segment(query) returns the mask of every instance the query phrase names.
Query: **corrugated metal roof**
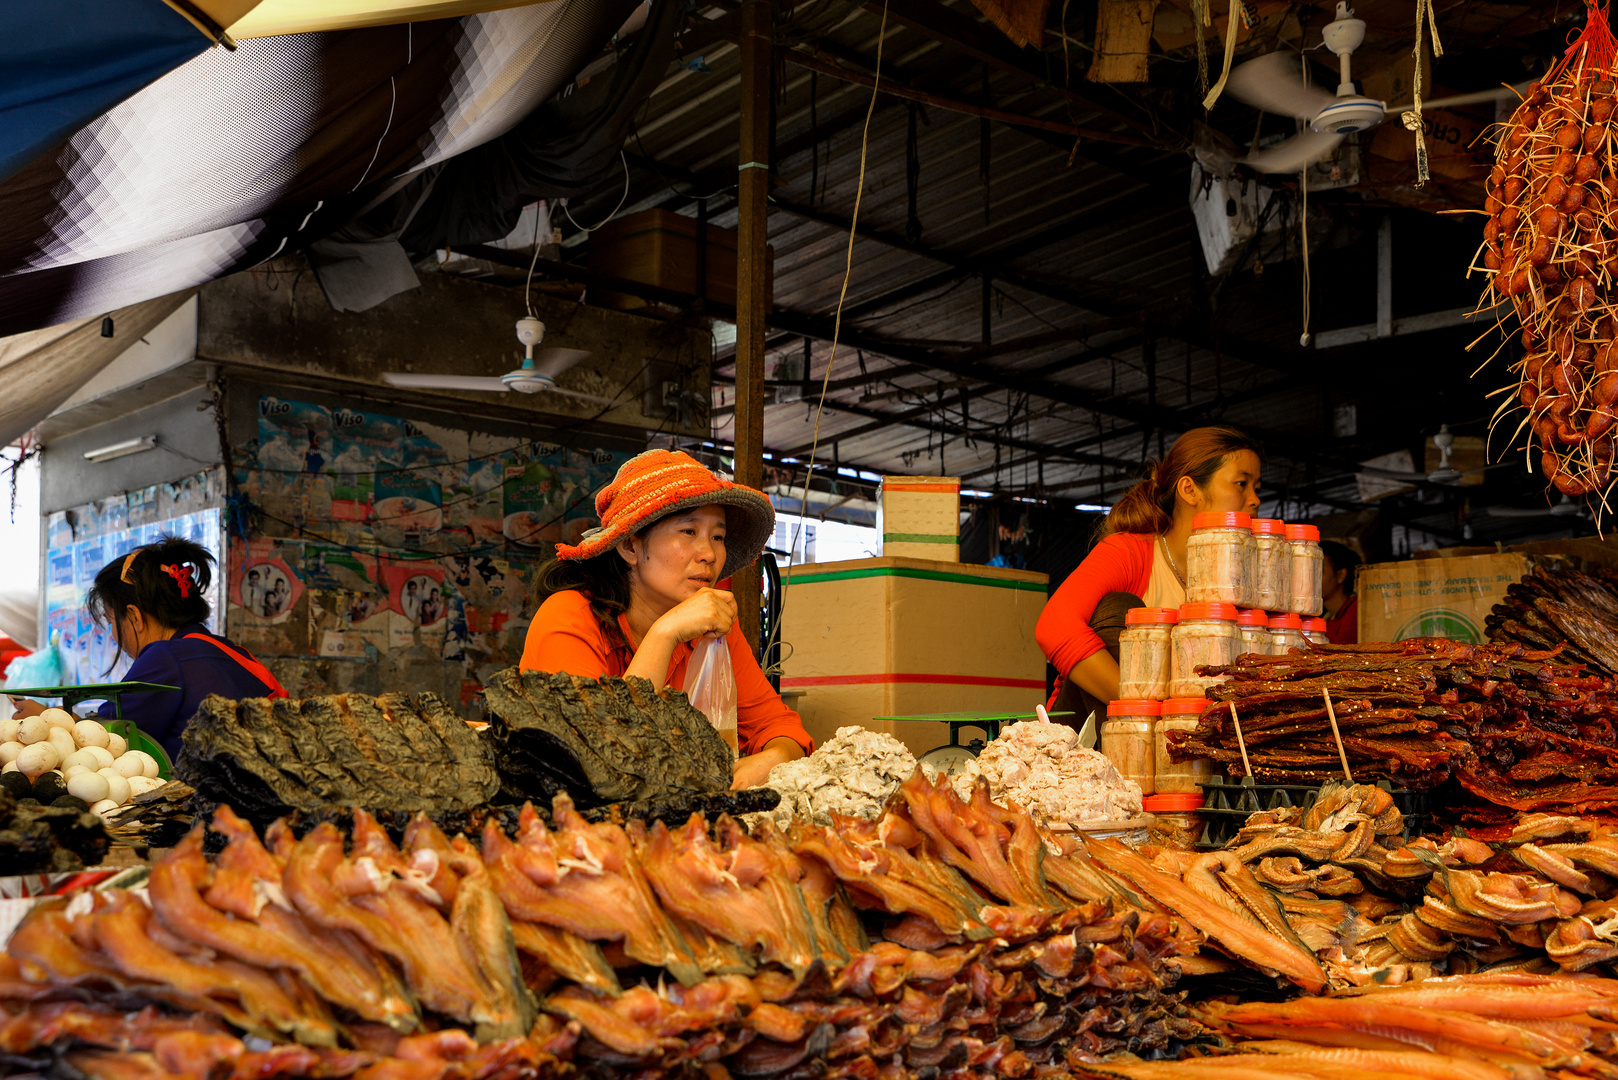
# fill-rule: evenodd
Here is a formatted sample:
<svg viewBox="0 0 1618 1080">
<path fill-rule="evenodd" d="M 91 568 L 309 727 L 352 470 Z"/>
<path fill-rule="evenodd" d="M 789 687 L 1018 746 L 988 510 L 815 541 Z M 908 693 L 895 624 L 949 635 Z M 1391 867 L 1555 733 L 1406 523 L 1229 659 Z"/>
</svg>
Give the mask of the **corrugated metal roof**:
<svg viewBox="0 0 1618 1080">
<path fill-rule="evenodd" d="M 765 442 L 778 452 L 820 445 L 820 456 L 880 472 L 945 472 L 967 477 L 967 487 L 1101 502 L 1125 487 L 1160 445 L 1197 420 L 1227 420 L 1259 431 L 1271 448 L 1264 481 L 1278 495 L 1314 488 L 1301 512 L 1359 506 L 1353 462 L 1403 446 L 1414 448 L 1443 421 L 1478 434 L 1491 405 L 1483 396 L 1503 376 L 1467 381 L 1478 358 L 1463 351 L 1477 330 L 1459 329 L 1328 351 L 1302 350 L 1297 228 L 1262 246 L 1262 276 L 1249 267 L 1222 283 L 1208 276 L 1189 206 L 1192 158 L 1184 149 L 1077 140 L 878 95 L 864 131 L 871 90 L 802 69 L 788 48 L 778 68 L 770 241 L 775 253 L 775 304 L 784 313 L 830 318 L 838 310 L 856 196 L 860 228 L 903 240 L 854 239 L 843 332 L 879 339 L 874 347 L 841 344 L 829 377 L 834 382 L 868 372 L 871 383 L 831 393 L 817 429 L 812 401 L 779 401 L 765 409 Z M 1033 117 L 1138 135 L 1155 121 L 1138 102 L 1155 101 L 1166 144 L 1202 116 L 1187 103 L 1188 65 L 1168 82 L 1121 93 L 1082 81 L 1089 54 L 1074 53 L 1072 87 L 1106 107 L 1096 108 L 973 59 L 873 10 L 841 0 L 812 0 L 783 21 L 777 40 L 836 58 L 874 58 L 881 33 L 883 78 Z M 711 223 L 734 228 L 739 50 L 724 40 L 688 53 L 653 95 L 628 146 L 635 166 L 627 210 L 660 205 L 695 215 L 694 195 L 708 195 Z M 1312 195 L 1315 330 L 1374 318 L 1374 229 L 1382 210 L 1348 189 Z M 1401 315 L 1456 306 L 1477 292 L 1463 275 L 1473 224 L 1401 214 L 1397 310 Z M 1466 512 L 1453 496 L 1430 493 L 1431 507 L 1405 499 L 1398 513 L 1412 526 L 1442 536 L 1506 536 L 1564 525 Z M 1496 5 L 1455 13 L 1444 42 L 1452 55 L 1482 57 L 1520 10 Z M 1045 383 L 1058 401 L 943 370 L 911 371 L 926 350 Z M 975 360 L 968 350 L 985 346 L 981 279 L 971 268 L 1003 259 L 1016 281 L 991 276 L 987 345 L 1046 334 L 1047 341 Z M 1538 486 L 1503 470 L 1471 496 L 1531 505 Z M 776 332 L 767 368 L 803 355 L 803 339 Z M 715 406 L 735 402 L 726 347 L 716 365 Z M 1332 436 L 1333 408 L 1357 403 L 1359 434 Z M 578 220 L 595 220 L 617 201 L 614 190 L 574 204 Z M 813 340 L 809 379 L 818 393 L 833 347 Z M 942 6 L 996 34 L 963 0 Z M 1367 2 L 1374 28 L 1393 20 L 1390 5 Z M 713 436 L 728 442 L 733 417 L 719 409 Z M 727 7 L 709 7 L 692 20 L 700 24 L 727 19 Z M 913 223 L 907 161 L 917 165 Z M 1059 83 L 1060 51 L 1042 54 Z M 1125 127 L 1108 111 L 1136 117 L 1142 129 Z M 1234 108 L 1215 117 L 1225 122 L 1254 114 Z M 880 418 L 910 418 L 871 430 Z"/>
</svg>

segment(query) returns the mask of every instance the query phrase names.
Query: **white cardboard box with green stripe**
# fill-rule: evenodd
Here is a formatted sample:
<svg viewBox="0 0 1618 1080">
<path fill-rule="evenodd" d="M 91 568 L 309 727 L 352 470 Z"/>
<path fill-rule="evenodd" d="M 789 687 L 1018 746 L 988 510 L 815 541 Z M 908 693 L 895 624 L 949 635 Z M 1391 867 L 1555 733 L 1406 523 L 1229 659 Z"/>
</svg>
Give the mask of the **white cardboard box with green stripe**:
<svg viewBox="0 0 1618 1080">
<path fill-rule="evenodd" d="M 892 557 L 908 557 L 927 560 L 958 561 L 960 516 L 959 503 L 960 480 L 956 477 L 934 476 L 893 476 L 884 476 L 879 489 L 877 526 L 882 542 L 882 555 Z"/>
<path fill-rule="evenodd" d="M 1048 578 L 1040 573 L 933 560 L 885 557 L 796 567 L 785 590 L 782 621 L 785 661 L 781 689 L 806 691 L 795 703 L 811 736 L 821 742 L 849 724 L 890 732 L 918 754 L 949 741 L 945 724 L 911 722 L 873 724 L 873 717 L 1015 708 L 1030 710 L 1045 699 L 1045 659 L 1034 638 L 1035 625 L 1045 602 Z"/>
</svg>

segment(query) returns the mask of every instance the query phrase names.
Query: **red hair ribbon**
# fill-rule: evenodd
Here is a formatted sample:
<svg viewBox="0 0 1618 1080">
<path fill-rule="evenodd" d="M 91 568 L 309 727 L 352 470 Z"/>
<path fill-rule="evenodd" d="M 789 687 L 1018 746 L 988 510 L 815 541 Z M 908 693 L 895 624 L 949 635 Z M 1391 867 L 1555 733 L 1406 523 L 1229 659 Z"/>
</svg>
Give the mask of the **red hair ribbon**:
<svg viewBox="0 0 1618 1080">
<path fill-rule="evenodd" d="M 183 600 L 189 597 L 194 586 L 192 567 L 188 564 L 162 564 L 159 569 L 173 578 Z"/>
</svg>

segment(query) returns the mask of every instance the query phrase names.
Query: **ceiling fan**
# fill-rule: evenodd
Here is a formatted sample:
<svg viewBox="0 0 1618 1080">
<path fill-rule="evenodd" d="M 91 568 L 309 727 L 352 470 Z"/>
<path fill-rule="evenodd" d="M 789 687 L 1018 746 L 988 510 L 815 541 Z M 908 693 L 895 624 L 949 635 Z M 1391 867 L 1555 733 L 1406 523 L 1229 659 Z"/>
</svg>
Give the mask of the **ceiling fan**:
<svg viewBox="0 0 1618 1080">
<path fill-rule="evenodd" d="M 543 322 L 530 316 L 517 320 L 516 327 L 518 341 L 526 347 L 522 367 L 499 376 L 474 376 L 388 372 L 380 377 L 389 385 L 402 388 L 494 392 L 514 391 L 523 394 L 548 393 L 604 405 L 618 404 L 617 400 L 560 388 L 555 383 L 555 378 L 592 354 L 587 350 L 560 348 L 544 349 L 535 357 L 535 347 L 543 340 L 545 329 Z"/>
<path fill-rule="evenodd" d="M 1230 72 L 1226 90 L 1237 99 L 1264 112 L 1292 117 L 1307 124 L 1307 128 L 1276 146 L 1250 154 L 1239 162 L 1261 172 L 1284 173 L 1297 172 L 1331 153 L 1345 136 L 1381 124 L 1386 110 L 1383 102 L 1356 94 L 1349 67 L 1352 53 L 1364 41 L 1365 23 L 1355 17 L 1346 0 L 1338 0 L 1335 20 L 1323 28 L 1324 45 L 1339 57 L 1340 79 L 1336 92 L 1305 83 L 1297 54 L 1286 51 L 1273 52 L 1244 63 Z"/>
<path fill-rule="evenodd" d="M 1438 466 L 1429 472 L 1408 472 L 1361 465 L 1360 471 L 1369 475 L 1383 478 L 1446 485 L 1458 485 L 1463 477 L 1493 469 L 1512 466 L 1511 462 L 1499 462 L 1466 470 L 1458 470 L 1453 467 L 1451 459 L 1456 436 L 1450 431 L 1446 423 L 1431 438 L 1440 455 Z"/>
</svg>

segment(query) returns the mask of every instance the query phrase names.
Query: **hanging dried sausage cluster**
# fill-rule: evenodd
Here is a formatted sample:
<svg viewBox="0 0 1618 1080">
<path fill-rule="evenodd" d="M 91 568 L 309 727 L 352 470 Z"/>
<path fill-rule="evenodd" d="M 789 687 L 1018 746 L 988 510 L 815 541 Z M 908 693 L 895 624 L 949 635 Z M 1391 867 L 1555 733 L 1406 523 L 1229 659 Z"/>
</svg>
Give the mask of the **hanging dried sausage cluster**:
<svg viewBox="0 0 1618 1080">
<path fill-rule="evenodd" d="M 1482 266 L 1490 273 L 1485 306 L 1507 305 L 1520 321 L 1524 359 L 1512 369 L 1519 376 L 1515 399 L 1528 411 L 1524 421 L 1543 451 L 1542 468 L 1548 483 L 1564 494 L 1577 497 L 1603 494 L 1612 482 L 1618 419 L 1618 325 L 1612 304 L 1618 270 L 1618 240 L 1610 217 L 1618 201 L 1618 172 L 1610 132 L 1618 102 L 1614 69 L 1614 41 L 1604 13 L 1592 7 L 1585 31 L 1560 63 L 1532 88 L 1497 137 L 1496 163 L 1488 178 Z"/>
</svg>

